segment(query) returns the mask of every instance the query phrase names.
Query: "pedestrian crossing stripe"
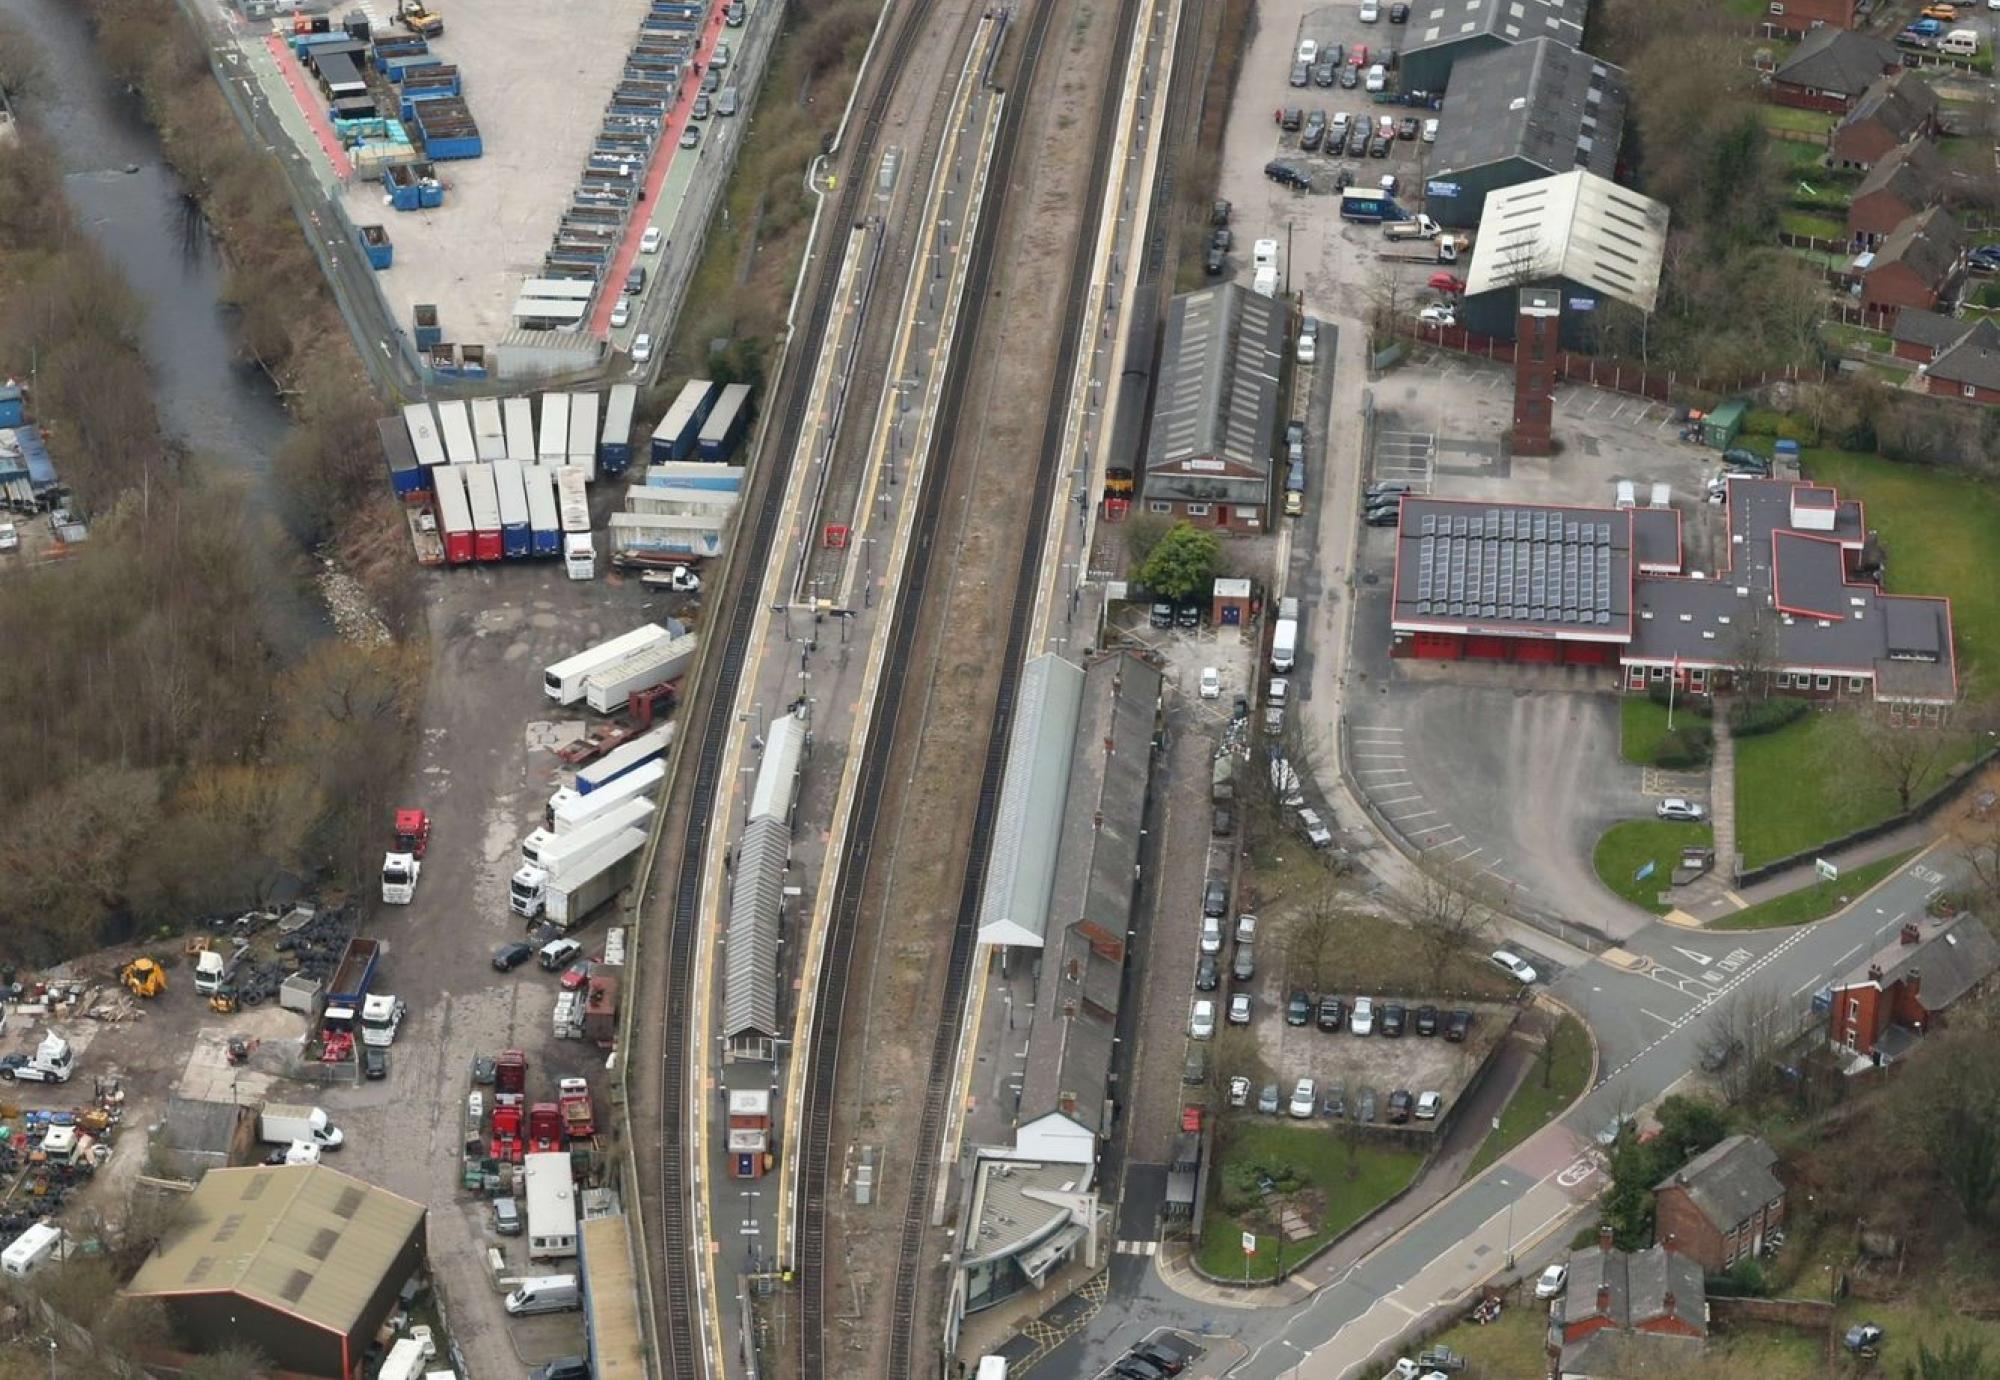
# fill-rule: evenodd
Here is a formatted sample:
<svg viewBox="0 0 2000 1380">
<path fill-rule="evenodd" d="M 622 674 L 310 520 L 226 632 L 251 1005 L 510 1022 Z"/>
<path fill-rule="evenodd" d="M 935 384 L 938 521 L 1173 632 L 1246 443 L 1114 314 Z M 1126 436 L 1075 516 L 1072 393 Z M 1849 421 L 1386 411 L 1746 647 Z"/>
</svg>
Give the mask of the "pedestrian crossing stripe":
<svg viewBox="0 0 2000 1380">
<path fill-rule="evenodd" d="M 1116 1253 L 1132 1255 L 1151 1256 L 1156 1254 L 1159 1242 L 1155 1240 L 1139 1241 L 1130 1241 L 1122 1240 L 1116 1243 Z"/>
</svg>

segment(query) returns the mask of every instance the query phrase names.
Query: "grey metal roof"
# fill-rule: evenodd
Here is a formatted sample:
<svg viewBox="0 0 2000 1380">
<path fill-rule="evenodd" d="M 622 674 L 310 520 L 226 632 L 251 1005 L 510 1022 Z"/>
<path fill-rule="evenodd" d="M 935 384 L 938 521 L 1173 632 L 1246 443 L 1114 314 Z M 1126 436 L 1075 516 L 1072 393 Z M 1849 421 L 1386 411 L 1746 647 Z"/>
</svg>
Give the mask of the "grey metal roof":
<svg viewBox="0 0 2000 1380">
<path fill-rule="evenodd" d="M 1287 320 L 1284 305 L 1231 283 L 1175 297 L 1169 305 L 1149 431 L 1144 496 L 1244 503 L 1267 501 L 1272 446 L 1278 421 L 1279 385 L 1287 342 Z"/>
<path fill-rule="evenodd" d="M 748 809 L 748 819 L 773 818 L 789 824 L 806 733 L 805 721 L 794 713 L 775 718 L 768 730 Z"/>
<path fill-rule="evenodd" d="M 1915 344 L 1935 349 L 1943 349 L 1956 343 L 1972 329 L 1972 324 L 1949 315 L 1913 308 L 1904 308 L 1898 311 L 1891 335 L 1894 342 Z"/>
<path fill-rule="evenodd" d="M 1091 1164 L 1025 1162 L 983 1155 L 978 1157 L 969 1226 L 959 1259 L 960 1267 L 1013 1256 L 1053 1237 L 1072 1224 L 1075 1214 L 1063 1198 L 1089 1191 L 1094 1174 Z"/>
<path fill-rule="evenodd" d="M 788 822 L 763 815 L 745 826 L 731 871 L 730 909 L 725 933 L 723 1015 L 725 1037 L 733 1039 L 748 1036 L 772 1037 L 778 1035 L 778 951 L 784 880 L 790 854 L 791 834 Z"/>
<path fill-rule="evenodd" d="M 1508 43 L 1520 43 L 1536 38 L 1550 38 L 1573 47 L 1580 44 L 1588 0 L 1430 0 L 1416 0 L 1409 17 L 1406 55 L 1482 37 L 1494 37 Z"/>
<path fill-rule="evenodd" d="M 1944 922 L 1921 922 L 1916 943 L 1892 942 L 1860 963 L 1833 986 L 1835 990 L 1874 983 L 1870 972 L 1879 968 L 1881 986 L 1908 980 L 1913 972 L 1919 975 L 1917 998 L 1928 1011 L 1944 1010 L 2000 968 L 2000 944 L 1977 915 L 1963 914 Z"/>
<path fill-rule="evenodd" d="M 1431 179 L 1442 179 L 1507 159 L 1523 159 L 1553 174 L 1581 167 L 1607 178 L 1614 172 L 1629 99 L 1624 71 L 1556 40 L 1540 38 L 1467 56 L 1454 63 L 1452 83 L 1442 109 L 1438 137 L 1431 152 Z"/>
<path fill-rule="evenodd" d="M 1040 948 L 1044 943 L 1077 722 L 1086 678 L 1081 667 L 1051 653 L 1029 660 L 1020 681 L 979 916 L 978 942 Z"/>
<path fill-rule="evenodd" d="M 1917 276 L 1920 282 L 1934 290 L 1941 290 L 1957 269 L 1961 254 L 1961 237 L 1956 223 L 1943 207 L 1933 207 L 1904 221 L 1884 242 L 1866 271 L 1867 275 L 1881 272 L 1893 264 L 1903 263 Z"/>
<path fill-rule="evenodd" d="M 126 1290 L 134 1296 L 166 1296 L 230 1292 L 334 1332 L 349 1332 L 412 1238 L 422 1234 L 426 1209 L 417 1203 L 319 1164 L 214 1169 L 187 1196 L 181 1224 L 158 1246 Z"/>
<path fill-rule="evenodd" d="M 1886 71 L 1900 67 L 1900 57 L 1891 43 L 1881 39 L 1829 25 L 1811 30 L 1773 74 L 1773 80 L 1849 98 L 1863 92 Z"/>
<path fill-rule="evenodd" d="M 1467 296 L 1560 278 L 1604 293 L 1648 313 L 1654 310 L 1669 219 L 1668 207 L 1580 168 L 1490 192 L 1486 197 L 1467 281 Z"/>
<path fill-rule="evenodd" d="M 1955 384 L 1969 384 L 1989 389 L 2000 389 L 2000 330 L 1990 318 L 1983 318 L 1929 366 L 1929 377 Z"/>
<path fill-rule="evenodd" d="M 1630 523 L 1624 513 L 1605 509 L 1469 502 L 1411 497 L 1403 501 L 1395 577 L 1394 616 L 1398 624 L 1524 633 L 1540 630 L 1603 640 L 1624 640 L 1631 616 L 1632 563 Z"/>
<path fill-rule="evenodd" d="M 1684 1189 L 1693 1203 L 1716 1229 L 1726 1235 L 1760 1208 L 1780 1197 L 1785 1189 L 1772 1170 L 1778 1159 L 1776 1152 L 1758 1136 L 1738 1135 L 1724 1139 L 1654 1186 L 1656 1193 L 1676 1186 Z"/>
</svg>

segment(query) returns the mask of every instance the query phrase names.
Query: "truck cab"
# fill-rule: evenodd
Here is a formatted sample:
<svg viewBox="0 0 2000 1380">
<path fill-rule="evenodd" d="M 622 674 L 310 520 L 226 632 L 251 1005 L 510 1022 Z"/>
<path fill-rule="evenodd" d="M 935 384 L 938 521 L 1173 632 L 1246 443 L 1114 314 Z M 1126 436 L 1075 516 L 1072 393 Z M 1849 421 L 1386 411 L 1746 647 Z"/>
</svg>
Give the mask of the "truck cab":
<svg viewBox="0 0 2000 1380">
<path fill-rule="evenodd" d="M 226 956 L 219 950 L 211 948 L 202 950 L 196 958 L 194 980 L 196 992 L 207 997 L 218 994 L 233 978 L 247 944 L 238 939 L 232 952 Z"/>
<path fill-rule="evenodd" d="M 387 994 L 371 994 L 365 998 L 360 1022 L 362 1042 L 368 1046 L 385 1047 L 392 1045 L 407 1009 L 400 998 Z"/>
<path fill-rule="evenodd" d="M 414 854 L 391 852 L 385 854 L 381 877 L 381 898 L 384 904 L 400 905 L 409 904 L 413 899 L 422 866 Z"/>
<path fill-rule="evenodd" d="M 0 1060 L 0 1078 L 8 1081 L 67 1082 L 73 1071 L 73 1052 L 65 1038 L 52 1032 L 45 1037 L 32 1055 L 12 1054 Z"/>
<path fill-rule="evenodd" d="M 572 580 L 594 580 L 596 573 L 596 552 L 592 535 L 587 532 L 567 533 L 564 538 L 564 563 L 566 576 Z"/>
</svg>

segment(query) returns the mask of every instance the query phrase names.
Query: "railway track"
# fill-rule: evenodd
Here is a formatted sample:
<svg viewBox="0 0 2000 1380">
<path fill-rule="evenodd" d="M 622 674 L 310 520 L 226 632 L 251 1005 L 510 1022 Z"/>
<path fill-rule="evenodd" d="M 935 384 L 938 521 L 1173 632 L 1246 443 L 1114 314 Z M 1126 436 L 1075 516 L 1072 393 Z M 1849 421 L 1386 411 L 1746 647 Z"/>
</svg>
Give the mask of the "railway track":
<svg viewBox="0 0 2000 1380">
<path fill-rule="evenodd" d="M 1094 249 L 1094 234 L 1083 235 L 1071 260 L 1065 318 L 1034 481 L 1031 520 L 1023 534 L 996 707 L 983 763 L 973 833 L 954 929 L 939 1026 L 934 1032 L 928 1080 L 901 1227 L 892 1300 L 889 1377 L 908 1380 L 917 1348 L 917 1310 L 924 1273 L 923 1241 L 946 1115 L 958 1021 L 968 986 L 975 945 L 976 918 L 1021 664 L 1025 655 L 1038 578 L 1037 555 L 1042 546 L 1061 453 L 1066 381 L 1074 371 Z M 936 465 L 919 500 L 918 531 L 878 690 L 877 721 L 841 866 L 817 1009 L 830 1014 L 814 1030 L 808 1077 L 798 1265 L 802 1281 L 801 1372 L 809 1380 L 826 1376 L 826 1222 L 842 1004 L 902 697 L 935 547 L 932 541 L 949 475 Z M 966 284 L 967 318 L 961 322 L 939 410 L 938 434 L 953 435 L 990 285 L 1000 217 L 988 214 L 978 228 Z M 1012 92 L 1031 91 L 1057 0 L 1039 0 L 1026 28 Z M 1003 111 L 992 174 L 996 186 L 1007 186 L 1028 102 L 1014 98 Z M 1089 176 L 1088 206 L 1100 202 L 1109 176 L 1110 145 L 1100 130 Z M 1115 113 L 1122 62 L 1108 63 L 1101 121 Z M 1130 39 L 1138 0 L 1120 0 L 1121 49 Z"/>
<path fill-rule="evenodd" d="M 674 1380 L 704 1380 L 703 1334 L 696 1308 L 699 1269 L 693 1232 L 690 1163 L 706 1148 L 687 1144 L 691 1032 L 684 1017 L 691 1004 L 702 877 L 701 860 L 706 850 L 737 686 L 743 671 L 756 608 L 739 584 L 732 597 L 717 672 L 703 693 L 699 743 L 677 856 L 677 878 L 671 910 L 663 1027 L 659 1132 L 661 1238 L 657 1250 L 664 1317 L 655 1337 L 660 1373 Z M 936 0 L 909 0 L 856 130 L 847 176 L 841 179 L 830 226 L 854 225 L 890 102 Z M 767 481 L 752 523 L 740 529 L 734 568 L 744 582 L 754 582 L 771 558 L 810 390 L 794 387 L 768 450 L 772 463 L 786 467 Z M 822 273 L 798 346 L 803 357 L 813 357 L 825 336 L 838 286 L 838 273 Z"/>
</svg>

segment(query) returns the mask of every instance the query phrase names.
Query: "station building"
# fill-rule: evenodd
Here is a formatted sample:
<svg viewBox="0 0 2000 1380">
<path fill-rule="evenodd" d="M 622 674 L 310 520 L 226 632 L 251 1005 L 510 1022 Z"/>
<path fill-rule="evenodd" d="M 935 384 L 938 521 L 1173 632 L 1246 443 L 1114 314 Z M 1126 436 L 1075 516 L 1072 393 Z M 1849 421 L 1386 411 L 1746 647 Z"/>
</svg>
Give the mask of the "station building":
<svg viewBox="0 0 2000 1380">
<path fill-rule="evenodd" d="M 1232 283 L 1176 296 L 1169 305 L 1140 478 L 1140 497 L 1147 511 L 1229 531 L 1261 532 L 1269 526 L 1274 448 L 1280 420 L 1280 391 L 1288 341 L 1288 308 L 1282 300 L 1266 298 Z"/>
</svg>

